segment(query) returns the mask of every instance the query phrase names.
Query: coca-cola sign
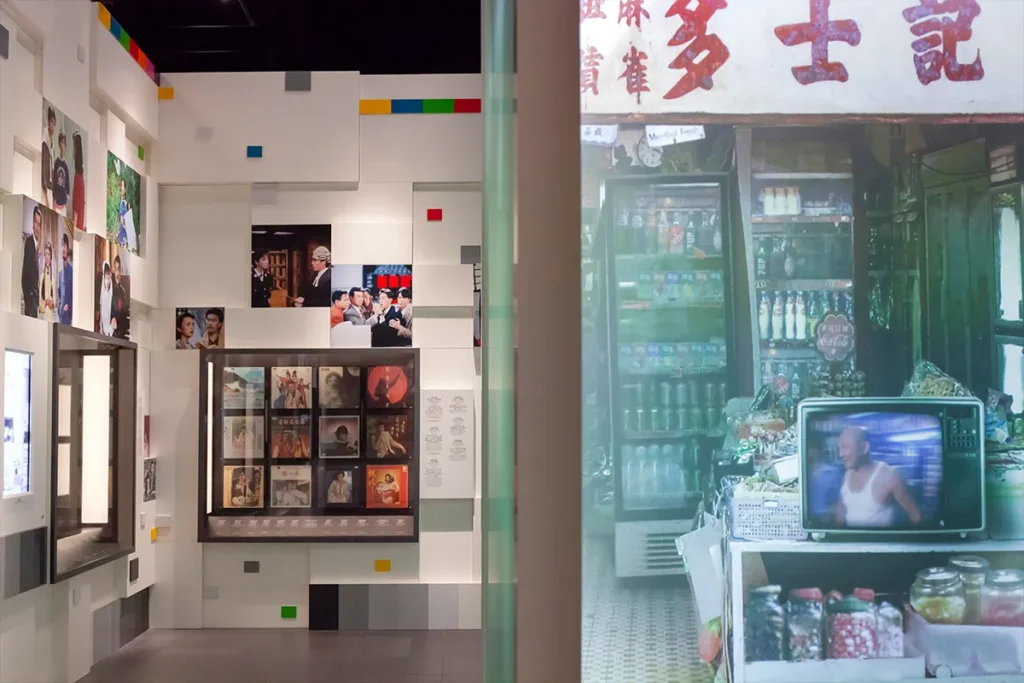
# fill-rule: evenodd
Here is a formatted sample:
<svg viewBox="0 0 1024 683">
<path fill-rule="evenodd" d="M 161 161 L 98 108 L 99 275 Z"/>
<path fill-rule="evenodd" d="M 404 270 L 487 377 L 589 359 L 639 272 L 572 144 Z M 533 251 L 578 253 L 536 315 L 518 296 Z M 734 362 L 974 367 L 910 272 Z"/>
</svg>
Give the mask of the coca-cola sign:
<svg viewBox="0 0 1024 683">
<path fill-rule="evenodd" d="M 853 352 L 855 344 L 855 328 L 844 313 L 829 313 L 819 324 L 816 331 L 816 347 L 826 360 L 832 362 L 843 361 Z"/>
</svg>

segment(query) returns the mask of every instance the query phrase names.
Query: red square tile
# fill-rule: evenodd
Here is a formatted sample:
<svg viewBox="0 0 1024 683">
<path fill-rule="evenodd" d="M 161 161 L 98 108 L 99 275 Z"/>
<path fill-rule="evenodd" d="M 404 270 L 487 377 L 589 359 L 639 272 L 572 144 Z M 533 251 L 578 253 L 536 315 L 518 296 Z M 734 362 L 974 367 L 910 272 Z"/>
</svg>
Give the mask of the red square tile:
<svg viewBox="0 0 1024 683">
<path fill-rule="evenodd" d="M 442 221 L 442 208 L 432 208 L 427 210 L 427 222 L 437 222 Z"/>
</svg>

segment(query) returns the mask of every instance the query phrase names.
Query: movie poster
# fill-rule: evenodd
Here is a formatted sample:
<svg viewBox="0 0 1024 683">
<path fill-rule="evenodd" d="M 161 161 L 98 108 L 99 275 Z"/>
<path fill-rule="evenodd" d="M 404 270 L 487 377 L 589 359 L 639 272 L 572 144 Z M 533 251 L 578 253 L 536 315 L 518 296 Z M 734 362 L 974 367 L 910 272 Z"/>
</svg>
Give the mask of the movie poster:
<svg viewBox="0 0 1024 683">
<path fill-rule="evenodd" d="M 354 409 L 359 408 L 361 395 L 361 369 L 357 366 L 321 366 L 318 371 L 319 403 L 321 409 Z"/>
<path fill-rule="evenodd" d="M 412 406 L 412 398 L 414 390 L 414 371 L 411 365 L 406 367 L 400 366 L 374 366 L 369 368 L 367 374 L 367 380 L 366 401 L 369 408 L 403 408 Z"/>
<path fill-rule="evenodd" d="M 74 242 L 73 231 L 67 220 L 51 210 L 31 199 L 25 198 L 23 204 L 20 305 L 22 314 L 34 318 L 71 325 L 73 320 L 74 278 L 73 254 Z"/>
<path fill-rule="evenodd" d="M 175 315 L 175 349 L 184 350 L 210 348 L 225 348 L 225 318 L 224 309 L 219 307 L 213 308 L 177 308 Z"/>
<path fill-rule="evenodd" d="M 368 465 L 367 470 L 366 508 L 408 508 L 408 465 Z"/>
<path fill-rule="evenodd" d="M 264 418 L 260 416 L 224 416 L 223 421 L 223 459 L 239 459 L 252 460 L 264 458 Z"/>
<path fill-rule="evenodd" d="M 143 502 L 150 502 L 156 499 L 156 458 L 145 458 L 143 462 L 144 471 Z"/>
<path fill-rule="evenodd" d="M 242 508 L 260 508 L 264 506 L 263 500 L 264 483 L 263 466 L 223 466 L 223 508 L 229 509 Z"/>
<path fill-rule="evenodd" d="M 412 345 L 412 265 L 339 265 L 332 268 L 331 279 L 331 346 L 337 348 L 356 345 L 350 341 L 358 337 L 351 330 L 357 327 L 369 328 L 370 345 L 374 347 L 400 347 Z"/>
<path fill-rule="evenodd" d="M 328 506 L 354 506 L 356 502 L 356 483 L 359 471 L 359 466 L 341 468 L 329 467 L 324 470 L 324 475 L 321 486 L 323 493 L 323 505 Z"/>
<path fill-rule="evenodd" d="M 360 418 L 352 416 L 337 417 L 321 416 L 319 420 L 319 457 L 324 458 L 359 458 Z"/>
<path fill-rule="evenodd" d="M 312 400 L 312 367 L 308 366 L 290 367 L 271 367 L 271 409 L 310 409 Z"/>
<path fill-rule="evenodd" d="M 367 430 L 366 439 L 369 447 L 368 451 L 369 457 L 381 459 L 386 458 L 405 458 L 410 457 L 414 436 L 414 429 L 412 421 L 408 415 L 368 415 L 367 419 Z"/>
<path fill-rule="evenodd" d="M 254 410 L 260 410 L 264 409 L 265 372 L 263 367 L 225 367 L 223 371 L 222 398 L 223 409 Z"/>
<path fill-rule="evenodd" d="M 277 415 L 271 416 L 271 457 L 275 459 L 309 459 L 311 455 L 311 419 L 308 414 L 283 416 Z"/>
<path fill-rule="evenodd" d="M 68 225 L 74 229 L 85 230 L 86 207 L 86 179 L 88 139 L 87 132 L 59 109 L 43 98 L 43 126 L 41 150 L 41 193 L 43 204 L 67 220 Z"/>
<path fill-rule="evenodd" d="M 131 319 L 130 312 L 130 254 L 118 245 L 97 236 L 95 247 L 95 331 L 100 334 L 126 340 L 129 339 Z"/>
<path fill-rule="evenodd" d="M 317 307 L 328 308 L 331 304 L 331 225 L 291 225 L 287 226 L 253 226 L 251 230 L 251 265 L 249 275 L 251 286 L 251 304 L 252 308 Z"/>
<path fill-rule="evenodd" d="M 142 180 L 140 174 L 108 150 L 107 157 L 106 236 L 109 241 L 134 254 L 139 254 L 143 231 L 144 213 L 141 206 Z"/>
<path fill-rule="evenodd" d="M 305 508 L 311 505 L 311 468 L 308 464 L 301 466 L 271 466 L 271 507 L 278 508 Z"/>
</svg>

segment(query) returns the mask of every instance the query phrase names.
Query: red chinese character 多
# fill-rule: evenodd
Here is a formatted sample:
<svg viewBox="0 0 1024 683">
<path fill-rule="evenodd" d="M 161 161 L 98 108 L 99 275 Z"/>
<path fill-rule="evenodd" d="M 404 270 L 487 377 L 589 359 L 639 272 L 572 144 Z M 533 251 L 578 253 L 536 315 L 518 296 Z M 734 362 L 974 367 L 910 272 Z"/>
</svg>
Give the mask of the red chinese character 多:
<svg viewBox="0 0 1024 683">
<path fill-rule="evenodd" d="M 580 8 L 580 21 L 587 19 L 603 19 L 607 18 L 602 9 L 603 0 L 580 0 L 579 4 Z"/>
<path fill-rule="evenodd" d="M 627 92 L 631 95 L 636 95 L 637 103 L 641 102 L 641 93 L 650 91 L 647 79 L 647 67 L 643 62 L 649 58 L 645 52 L 638 50 L 635 46 L 631 46 L 629 52 L 623 56 L 622 61 L 625 65 L 625 69 L 618 79 L 625 79 Z"/>
<path fill-rule="evenodd" d="M 709 19 L 719 10 L 727 7 L 727 0 L 696 0 L 696 4 L 692 9 L 693 0 L 675 0 L 666 13 L 665 17 L 678 16 L 682 24 L 669 41 L 669 46 L 685 46 L 682 53 L 669 63 L 669 68 L 685 71 L 679 81 L 664 95 L 664 99 L 676 99 L 689 93 L 699 87 L 708 90 L 713 87 L 713 76 L 729 57 L 729 50 L 718 36 L 707 32 Z"/>
<path fill-rule="evenodd" d="M 598 88 L 599 66 L 604 57 L 599 53 L 595 47 L 591 46 L 584 50 L 580 50 L 580 92 L 583 93 L 589 90 L 595 95 L 598 95 Z"/>
<path fill-rule="evenodd" d="M 804 85 L 825 81 L 847 82 L 849 76 L 845 66 L 840 62 L 832 62 L 828 60 L 829 42 L 845 42 L 852 46 L 859 45 L 862 36 L 857 23 L 852 20 L 843 20 L 833 21 L 829 19 L 829 9 L 831 0 L 810 0 L 810 22 L 783 25 L 776 28 L 775 33 L 779 40 L 788 47 L 811 42 L 811 64 L 807 66 L 792 67 L 792 72 L 796 80 Z"/>
<path fill-rule="evenodd" d="M 650 14 L 643 6 L 644 0 L 620 0 L 619 5 L 619 12 L 618 23 L 626 22 L 626 26 L 633 25 L 640 30 L 642 18 L 650 19 Z"/>
<path fill-rule="evenodd" d="M 985 76 L 979 49 L 972 64 L 961 64 L 957 58 L 957 47 L 959 42 L 969 40 L 972 36 L 972 22 L 982 12 L 977 0 L 918 0 L 918 5 L 904 10 L 903 15 L 906 21 L 912 24 L 911 32 L 919 38 L 910 45 L 915 52 L 914 61 L 919 81 L 925 85 L 940 79 L 943 72 L 950 81 L 977 81 Z"/>
</svg>

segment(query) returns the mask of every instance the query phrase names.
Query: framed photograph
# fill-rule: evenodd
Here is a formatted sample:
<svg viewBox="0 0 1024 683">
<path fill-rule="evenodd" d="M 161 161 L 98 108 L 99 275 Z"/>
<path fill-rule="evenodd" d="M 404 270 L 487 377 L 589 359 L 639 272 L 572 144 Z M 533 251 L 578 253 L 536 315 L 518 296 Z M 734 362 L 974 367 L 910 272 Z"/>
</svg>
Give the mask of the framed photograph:
<svg viewBox="0 0 1024 683">
<path fill-rule="evenodd" d="M 251 304 L 252 308 L 317 307 L 328 308 L 331 304 L 331 225 L 263 225 L 251 227 Z"/>
<path fill-rule="evenodd" d="M 223 466 L 223 494 L 222 507 L 227 509 L 250 508 L 264 508 L 264 466 Z"/>
<path fill-rule="evenodd" d="M 300 466 L 271 466 L 271 508 L 308 508 L 311 504 L 311 468 L 308 464 Z"/>
<path fill-rule="evenodd" d="M 271 457 L 275 459 L 309 459 L 311 455 L 311 418 L 309 414 L 280 416 L 276 415 L 271 416 Z"/>
<path fill-rule="evenodd" d="M 321 481 L 322 499 L 324 507 L 352 507 L 356 505 L 356 483 L 360 480 L 359 476 L 360 466 L 355 465 L 340 467 L 330 466 L 324 469 Z"/>
<path fill-rule="evenodd" d="M 321 409 L 356 409 L 360 407 L 361 389 L 361 368 L 357 366 L 321 366 L 318 370 L 319 405 Z"/>
<path fill-rule="evenodd" d="M 107 156 L 106 230 L 107 240 L 134 254 L 139 254 L 143 231 L 144 213 L 141 206 L 142 182 L 140 174 L 115 155 L 108 151 Z"/>
<path fill-rule="evenodd" d="M 271 367 L 271 409 L 310 409 L 312 400 L 312 366 L 299 366 L 297 367 Z"/>
<path fill-rule="evenodd" d="M 367 415 L 367 426 L 366 439 L 368 446 L 368 457 L 377 459 L 390 458 L 410 457 L 410 452 L 412 448 L 415 435 L 413 422 L 409 415 Z"/>
<path fill-rule="evenodd" d="M 43 107 L 41 158 L 41 196 L 45 205 L 67 220 L 68 225 L 77 230 L 85 230 L 86 202 L 86 179 L 88 136 L 86 131 L 58 108 L 44 98 Z"/>
<path fill-rule="evenodd" d="M 264 409 L 265 393 L 265 369 L 261 367 L 224 367 L 223 374 L 222 408 L 229 409 L 260 410 Z"/>
<path fill-rule="evenodd" d="M 346 326 L 370 326 L 370 342 L 372 347 L 400 347 L 412 345 L 412 265 L 339 265 L 331 268 L 331 312 L 332 346 L 344 346 L 347 336 L 334 333 L 335 328 Z"/>
<path fill-rule="evenodd" d="M 143 460 L 144 476 L 144 481 L 143 502 L 149 502 L 155 500 L 156 494 L 156 458 L 147 458 Z"/>
<path fill-rule="evenodd" d="M 21 256 L 20 307 L 22 315 L 51 322 L 72 325 L 74 280 L 73 255 L 74 239 L 69 222 L 54 211 L 26 197 L 23 202 L 23 218 L 21 233 L 22 252 Z"/>
<path fill-rule="evenodd" d="M 359 444 L 360 434 L 360 418 L 352 416 L 320 416 L 319 421 L 319 457 L 324 458 L 358 458 L 360 454 Z"/>
<path fill-rule="evenodd" d="M 130 254 L 117 244 L 97 236 L 95 242 L 95 324 L 94 331 L 103 335 L 128 340 L 130 336 L 131 317 L 130 312 L 131 291 Z"/>
<path fill-rule="evenodd" d="M 396 509 L 407 508 L 409 504 L 408 479 L 408 465 L 368 465 L 366 476 L 366 509 L 387 508 Z"/>
<path fill-rule="evenodd" d="M 184 350 L 207 348 L 223 348 L 225 344 L 224 308 L 215 307 L 213 308 L 177 308 L 175 318 L 175 349 Z"/>
<path fill-rule="evenodd" d="M 406 408 L 412 406 L 413 383 L 415 375 L 411 366 L 374 366 L 369 368 L 367 373 L 366 406 L 370 408 Z"/>
<path fill-rule="evenodd" d="M 255 460 L 264 458 L 264 418 L 260 416 L 224 416 L 223 421 L 224 426 L 222 459 L 236 459 Z"/>
</svg>

